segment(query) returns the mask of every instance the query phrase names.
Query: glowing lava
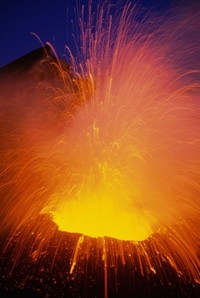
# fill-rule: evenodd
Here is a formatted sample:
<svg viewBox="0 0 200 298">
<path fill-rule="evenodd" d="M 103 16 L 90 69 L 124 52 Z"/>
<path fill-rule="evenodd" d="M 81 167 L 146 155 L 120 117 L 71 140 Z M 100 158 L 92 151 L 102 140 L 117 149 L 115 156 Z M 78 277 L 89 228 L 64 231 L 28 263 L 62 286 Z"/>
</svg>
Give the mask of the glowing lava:
<svg viewBox="0 0 200 298">
<path fill-rule="evenodd" d="M 100 237 L 107 236 L 125 240 L 145 240 L 152 232 L 150 225 L 151 219 L 149 215 L 135 207 L 131 205 L 130 194 L 127 194 L 127 190 L 119 177 L 120 174 L 118 170 L 112 170 L 105 163 L 103 166 L 99 164 L 97 168 L 99 171 L 98 175 L 102 176 L 101 178 L 100 185 L 96 184 L 93 189 L 90 189 L 90 183 L 83 186 L 74 199 L 65 201 L 61 206 L 53 215 L 53 220 L 57 223 L 60 230 L 79 233 L 94 237 Z M 134 195 L 134 190 L 131 186 L 132 196 Z"/>
<path fill-rule="evenodd" d="M 169 59 L 170 55 L 167 44 L 159 37 L 162 41 L 162 47 L 156 48 L 157 32 L 151 37 L 133 21 L 130 26 L 129 18 L 133 11 L 127 7 L 117 19 L 120 24 L 119 28 L 108 18 L 103 28 L 103 7 L 94 32 L 90 31 L 90 24 L 84 28 L 82 21 L 82 42 L 81 46 L 85 60 L 80 62 L 82 66 L 72 65 L 79 75 L 75 81 L 78 91 L 78 99 L 68 107 L 67 123 L 62 135 L 56 139 L 55 152 L 59 152 L 59 161 L 65 165 L 65 170 L 59 170 L 59 180 L 54 191 L 42 212 L 49 212 L 61 231 L 75 232 L 94 237 L 108 236 L 123 240 L 144 240 L 154 233 L 164 231 L 166 227 L 185 220 L 185 213 L 190 217 L 193 212 L 198 213 L 196 189 L 191 181 L 194 171 L 194 165 L 199 164 L 199 129 L 196 125 L 197 121 L 194 106 L 194 95 L 190 92 L 191 86 L 182 87 L 182 81 L 178 80 L 177 73 L 180 69 L 180 65 L 174 60 L 174 66 Z M 192 206 L 191 214 L 187 207 L 188 203 Z M 90 50 L 88 55 L 87 46 L 90 42 Z M 191 194 L 193 198 L 191 204 L 190 200 Z M 195 170 L 195 176 L 199 177 Z"/>
</svg>

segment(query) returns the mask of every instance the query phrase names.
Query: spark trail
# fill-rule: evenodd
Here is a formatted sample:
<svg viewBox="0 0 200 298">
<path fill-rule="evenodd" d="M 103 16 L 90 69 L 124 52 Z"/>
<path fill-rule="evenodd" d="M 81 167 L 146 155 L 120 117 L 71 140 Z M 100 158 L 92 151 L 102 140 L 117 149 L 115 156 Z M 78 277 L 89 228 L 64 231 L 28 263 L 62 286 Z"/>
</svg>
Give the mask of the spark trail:
<svg viewBox="0 0 200 298">
<path fill-rule="evenodd" d="M 10 229 L 10 242 L 21 227 L 24 232 L 14 259 L 17 263 L 31 231 L 38 234 L 42 240 L 34 252 L 34 257 L 41 252 L 45 242 L 54 237 L 57 230 L 48 228 L 48 221 L 36 221 L 35 228 L 26 226 L 30 219 L 48 215 L 61 231 L 81 234 L 74 248 L 70 271 L 73 275 L 82 253 L 88 261 L 93 241 L 100 252 L 104 266 L 104 297 L 108 296 L 108 266 L 117 268 L 118 256 L 123 264 L 130 262 L 133 267 L 137 266 L 143 276 L 148 276 L 149 272 L 156 274 L 163 280 L 162 260 L 171 266 L 178 276 L 193 283 L 199 283 L 199 238 L 200 152 L 199 83 L 199 69 L 189 69 L 191 61 L 190 54 L 193 48 L 180 49 L 172 58 L 172 52 L 176 47 L 175 38 L 181 28 L 187 25 L 174 22 L 157 25 L 155 16 L 148 15 L 141 20 L 137 19 L 137 9 L 129 4 L 113 15 L 106 6 L 99 6 L 94 17 L 89 7 L 88 22 L 84 21 L 84 7 L 80 20 L 80 55 L 76 60 L 69 50 L 73 73 L 65 72 L 59 62 L 51 64 L 58 70 L 60 85 L 41 83 L 12 100 L 12 107 L 2 101 L 2 124 L 8 128 L 4 136 L 4 129 L 1 133 L 6 141 L 1 147 L 1 191 L 5 213 L 0 227 Z M 5 111 L 12 112 L 9 120 Z M 15 127 L 14 133 L 8 127 Z"/>
</svg>

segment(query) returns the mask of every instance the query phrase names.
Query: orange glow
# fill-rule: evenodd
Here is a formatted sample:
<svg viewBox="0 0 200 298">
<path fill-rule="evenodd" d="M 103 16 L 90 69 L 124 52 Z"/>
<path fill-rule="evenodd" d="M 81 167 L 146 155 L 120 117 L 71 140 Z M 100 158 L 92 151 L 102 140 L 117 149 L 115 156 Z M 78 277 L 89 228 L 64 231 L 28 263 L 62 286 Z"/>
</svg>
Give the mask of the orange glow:
<svg viewBox="0 0 200 298">
<path fill-rule="evenodd" d="M 9 230 L 10 236 L 6 249 L 20 228 L 25 232 L 20 239 L 19 249 L 14 256 L 14 268 L 31 233 L 37 233 L 38 244 L 30 254 L 35 261 L 49 241 L 59 231 L 72 233 L 79 233 L 77 242 L 70 249 L 74 252 L 70 259 L 70 274 L 74 275 L 78 268 L 79 259 L 89 261 L 91 248 L 95 246 L 102 254 L 96 262 L 104 262 L 104 295 L 107 296 L 109 266 L 117 268 L 118 256 L 124 266 L 128 262 L 140 270 L 142 276 L 157 274 L 162 283 L 165 278 L 161 262 L 169 264 L 180 278 L 199 284 L 200 203 L 200 127 L 199 82 L 194 76 L 199 74 L 199 69 L 189 70 L 185 65 L 190 64 L 188 50 L 173 55 L 176 44 L 176 37 L 171 33 L 177 25 L 177 31 L 182 27 L 179 23 L 154 28 L 157 19 L 146 20 L 140 24 L 135 19 L 135 11 L 128 4 L 114 20 L 109 13 L 105 14 L 105 7 L 99 7 L 98 16 L 93 28 L 91 17 L 86 24 L 82 10 L 80 56 L 75 60 L 70 52 L 72 75 L 64 71 L 59 63 L 53 65 L 59 72 L 58 83 L 41 82 L 29 90 L 15 96 L 10 105 L 7 99 L 1 101 L 2 106 L 0 122 L 2 141 L 1 148 L 1 181 L 0 187 L 4 209 L 0 210 L 2 231 Z M 52 268 L 56 258 L 56 252 L 52 262 Z"/>
</svg>

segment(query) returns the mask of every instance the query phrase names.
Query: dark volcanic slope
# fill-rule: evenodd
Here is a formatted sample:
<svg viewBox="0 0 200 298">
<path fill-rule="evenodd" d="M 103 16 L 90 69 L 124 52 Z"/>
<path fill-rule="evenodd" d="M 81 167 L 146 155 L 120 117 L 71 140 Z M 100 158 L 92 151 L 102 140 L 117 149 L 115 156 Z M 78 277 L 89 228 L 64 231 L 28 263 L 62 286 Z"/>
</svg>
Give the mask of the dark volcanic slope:
<svg viewBox="0 0 200 298">
<path fill-rule="evenodd" d="M 58 81 L 60 74 L 57 65 L 70 76 L 70 70 L 71 70 L 67 62 L 59 59 L 55 56 L 50 46 L 46 44 L 46 46 L 39 48 L 0 68 L 0 97 L 14 92 L 22 90 L 28 86 L 29 87 L 42 81 L 46 81 L 52 84 L 55 80 Z"/>
<path fill-rule="evenodd" d="M 6 65 L 0 68 L 0 79 L 3 78 L 24 73 L 31 69 L 34 65 L 46 57 L 47 55 L 52 56 L 52 54 L 51 50 L 49 46 L 45 46 L 35 50 Z"/>
</svg>

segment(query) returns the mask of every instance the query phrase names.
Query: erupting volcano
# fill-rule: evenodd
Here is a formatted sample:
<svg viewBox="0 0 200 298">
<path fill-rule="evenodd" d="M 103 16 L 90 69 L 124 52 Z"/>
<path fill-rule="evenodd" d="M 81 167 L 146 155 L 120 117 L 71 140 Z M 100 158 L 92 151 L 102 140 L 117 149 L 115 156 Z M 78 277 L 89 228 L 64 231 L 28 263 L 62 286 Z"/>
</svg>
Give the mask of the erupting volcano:
<svg viewBox="0 0 200 298">
<path fill-rule="evenodd" d="M 146 283 L 154 276 L 163 284 L 172 284 L 171 271 L 183 284 L 188 282 L 195 287 L 200 283 L 199 275 L 200 187 L 200 123 L 199 84 L 200 70 L 198 60 L 200 50 L 195 39 L 179 49 L 183 35 L 178 34 L 185 29 L 185 39 L 191 37 L 191 30 L 195 31 L 199 25 L 196 16 L 188 17 L 191 29 L 187 30 L 187 20 L 183 23 L 179 20 L 162 21 L 154 15 L 146 14 L 138 19 L 138 9 L 130 4 L 111 14 L 110 5 L 99 5 L 95 13 L 90 5 L 86 22 L 84 6 L 79 19 L 79 27 L 80 35 L 76 41 L 81 54 L 75 59 L 68 47 L 67 50 L 70 67 L 46 53 L 46 57 L 32 71 L 36 76 L 31 82 L 24 78 L 23 92 L 14 90 L 13 94 L 5 93 L 1 98 L 1 143 L 0 147 L 1 161 L 1 182 L 0 187 L 1 201 L 1 233 L 8 238 L 1 253 L 2 258 L 9 250 L 13 260 L 9 270 L 11 276 L 23 258 L 29 262 L 38 262 L 38 271 L 43 272 L 43 256 L 49 256 L 51 260 L 51 272 L 59 258 L 59 250 L 67 247 L 66 261 L 71 265 L 66 270 L 75 280 L 80 274 L 91 276 L 98 274 L 98 264 L 103 263 L 104 298 L 108 296 L 114 282 L 116 294 L 121 278 L 118 271 L 130 265 L 132 271 L 140 272 Z M 53 75 L 43 80 L 37 75 L 45 65 Z M 56 248 L 52 254 L 51 241 L 56 241 Z M 134 283 L 134 275 L 130 275 L 131 283 Z M 89 297 L 86 290 L 82 297 Z M 112 274 L 113 267 L 115 271 L 113 283 Z M 86 263 L 93 265 L 88 269 Z"/>
</svg>

